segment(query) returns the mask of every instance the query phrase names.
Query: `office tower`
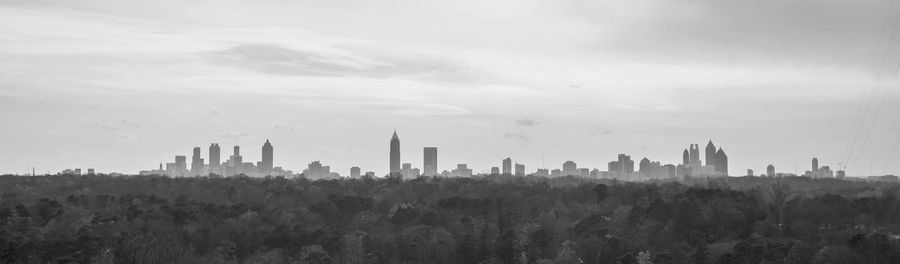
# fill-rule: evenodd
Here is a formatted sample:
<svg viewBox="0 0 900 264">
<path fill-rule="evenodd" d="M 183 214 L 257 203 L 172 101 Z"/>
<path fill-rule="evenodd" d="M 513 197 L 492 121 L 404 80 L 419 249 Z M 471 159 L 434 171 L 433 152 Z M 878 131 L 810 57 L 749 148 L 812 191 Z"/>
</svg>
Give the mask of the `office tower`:
<svg viewBox="0 0 900 264">
<path fill-rule="evenodd" d="M 575 162 L 573 161 L 565 161 L 567 162 L 563 163 L 562 176 L 578 175 L 577 174 L 577 166 Z"/>
<path fill-rule="evenodd" d="M 175 171 L 175 175 L 178 176 L 185 176 L 183 175 L 187 172 L 186 157 L 187 156 L 175 156 L 175 165 L 174 163 Z"/>
<path fill-rule="evenodd" d="M 452 169 L 451 175 L 457 177 L 471 177 L 472 175 L 472 169 L 467 168 L 467 164 L 457 164 L 457 168 L 453 170 Z"/>
<path fill-rule="evenodd" d="M 358 167 L 351 167 L 350 172 L 350 177 L 355 178 L 359 178 L 360 176 L 361 169 Z"/>
<path fill-rule="evenodd" d="M 510 158 L 508 157 L 502 160 L 502 173 L 505 175 L 510 175 L 512 172 L 512 163 Z"/>
<path fill-rule="evenodd" d="M 690 147 L 690 163 L 688 164 L 698 166 L 702 165 L 700 160 L 699 153 L 699 146 L 696 144 L 691 144 Z"/>
<path fill-rule="evenodd" d="M 399 173 L 401 169 L 400 152 L 400 141 L 395 130 L 390 141 L 390 166 L 389 166 L 391 174 Z"/>
<path fill-rule="evenodd" d="M 717 150 L 712 141 L 710 140 L 707 145 L 705 149 L 705 164 L 708 166 L 714 166 L 718 165 L 716 161 L 716 158 Z M 718 168 L 716 168 L 716 171 L 718 171 Z"/>
<path fill-rule="evenodd" d="M 209 165 L 211 169 L 217 168 L 221 163 L 220 148 L 218 144 L 216 143 L 212 143 L 209 148 Z"/>
<path fill-rule="evenodd" d="M 203 161 L 201 157 L 201 149 L 200 147 L 197 147 L 193 148 L 192 160 L 191 169 L 191 174 L 194 175 L 201 175 L 204 166 Z"/>
<path fill-rule="evenodd" d="M 728 176 L 728 158 L 724 151 L 720 148 L 719 148 L 715 155 L 715 160 L 714 158 L 715 164 L 715 171 L 719 173 L 722 176 Z"/>
<path fill-rule="evenodd" d="M 582 177 L 588 177 L 590 174 L 590 169 L 588 168 L 579 168 L 575 171 L 577 171 L 577 176 Z"/>
<path fill-rule="evenodd" d="M 620 171 L 624 173 L 633 173 L 634 171 L 634 164 L 633 160 L 630 159 L 630 156 L 623 154 L 619 154 L 618 157 L 618 163 L 620 167 Z"/>
<path fill-rule="evenodd" d="M 523 164 L 516 163 L 515 166 L 515 176 L 524 176 L 525 174 L 525 165 Z"/>
<path fill-rule="evenodd" d="M 500 170 L 499 167 L 492 167 L 491 170 L 491 174 L 494 175 L 498 175 L 500 174 Z"/>
<path fill-rule="evenodd" d="M 689 165 L 690 163 L 690 155 L 688 149 L 684 149 L 683 154 L 683 161 L 682 165 Z"/>
<path fill-rule="evenodd" d="M 775 171 L 775 167 L 771 164 L 767 166 L 766 171 L 766 175 L 769 177 L 774 177 L 776 173 Z"/>
<path fill-rule="evenodd" d="M 746 176 L 754 176 L 754 171 L 751 169 L 747 169 L 747 173 Z"/>
<path fill-rule="evenodd" d="M 818 171 L 819 170 L 818 161 L 818 160 L 815 156 L 812 160 L 812 172 L 814 173 Z"/>
<path fill-rule="evenodd" d="M 233 148 L 233 156 L 240 156 L 240 147 L 237 145 L 236 144 Z"/>
<path fill-rule="evenodd" d="M 640 161 L 639 166 L 639 173 L 644 177 L 648 177 L 652 175 L 651 168 L 651 163 L 649 159 L 645 157 Z"/>
<path fill-rule="evenodd" d="M 843 170 L 838 170 L 836 173 L 836 178 L 841 179 L 845 178 L 846 176 L 845 171 Z"/>
<path fill-rule="evenodd" d="M 268 138 L 262 147 L 262 160 L 259 167 L 259 172 L 264 175 L 268 175 L 272 172 L 273 166 L 273 147 L 270 143 Z"/>
<path fill-rule="evenodd" d="M 424 155 L 423 164 L 423 176 L 437 176 L 437 147 L 425 147 L 423 151 Z"/>
</svg>

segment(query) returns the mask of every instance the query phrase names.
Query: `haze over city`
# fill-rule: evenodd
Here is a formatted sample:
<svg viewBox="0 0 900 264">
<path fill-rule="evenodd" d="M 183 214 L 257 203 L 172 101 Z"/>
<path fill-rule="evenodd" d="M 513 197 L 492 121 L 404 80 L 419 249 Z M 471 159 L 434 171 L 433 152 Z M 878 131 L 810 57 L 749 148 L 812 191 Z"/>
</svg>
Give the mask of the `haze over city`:
<svg viewBox="0 0 900 264">
<path fill-rule="evenodd" d="M 848 176 L 900 174 L 897 76 L 900 59 L 898 28 L 900 5 L 889 1 L 680 1 L 645 0 L 614 3 L 591 1 L 493 1 L 487 3 L 380 1 L 157 1 L 140 3 L 107 0 L 55 1 L 0 1 L 0 120 L 4 120 L 0 173 L 54 172 L 73 167 L 133 174 L 190 153 L 193 147 L 220 143 L 226 154 L 232 145 L 245 146 L 245 160 L 261 161 L 259 146 L 269 138 L 276 146 L 274 164 L 298 172 L 317 159 L 343 175 L 354 166 L 382 175 L 388 171 L 388 140 L 395 129 L 402 138 L 403 162 L 420 167 L 423 147 L 439 147 L 441 172 L 464 162 L 477 172 L 485 172 L 507 157 L 532 168 L 557 168 L 568 159 L 588 168 L 603 168 L 620 153 L 678 165 L 685 146 L 713 141 L 727 150 L 732 175 L 742 175 L 747 168 L 763 173 L 767 164 L 775 164 L 781 171 L 802 174 L 813 156 L 836 169 L 846 164 Z"/>
</svg>

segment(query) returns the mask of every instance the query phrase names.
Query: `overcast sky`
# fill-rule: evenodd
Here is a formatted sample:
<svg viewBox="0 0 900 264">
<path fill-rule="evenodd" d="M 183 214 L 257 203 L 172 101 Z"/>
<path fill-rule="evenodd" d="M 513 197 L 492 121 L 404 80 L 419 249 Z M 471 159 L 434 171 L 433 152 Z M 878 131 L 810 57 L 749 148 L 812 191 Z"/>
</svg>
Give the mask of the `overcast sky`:
<svg viewBox="0 0 900 264">
<path fill-rule="evenodd" d="M 241 145 L 245 160 L 259 161 L 262 143 L 269 138 L 275 148 L 275 165 L 298 171 L 315 159 L 346 175 L 352 165 L 384 175 L 388 166 L 389 139 L 395 128 L 401 139 L 402 161 L 422 168 L 422 147 L 437 146 L 441 171 L 465 162 L 478 173 L 498 165 L 507 155 L 533 172 L 537 167 L 559 168 L 565 160 L 573 160 L 581 167 L 604 169 L 620 153 L 678 164 L 683 149 L 693 142 L 704 146 L 710 138 L 728 153 L 731 175 L 743 175 L 748 168 L 760 173 L 770 163 L 783 172 L 804 172 L 813 156 L 833 168 L 847 161 L 850 175 L 900 174 L 900 153 L 890 156 L 900 139 L 900 90 L 895 78 L 900 61 L 900 33 L 896 33 L 900 4 L 885 0 L 682 0 L 643 0 L 621 1 L 565 0 L 458 1 L 358 0 L 306 1 L 276 0 L 166 0 L 144 1 L 100 0 L 0 0 L 0 146 L 0 173 L 55 172 L 69 167 L 133 173 L 173 161 L 176 154 L 190 156 L 192 147 L 202 146 L 204 159 L 210 142 L 223 146 L 223 161 L 233 145 Z"/>
</svg>

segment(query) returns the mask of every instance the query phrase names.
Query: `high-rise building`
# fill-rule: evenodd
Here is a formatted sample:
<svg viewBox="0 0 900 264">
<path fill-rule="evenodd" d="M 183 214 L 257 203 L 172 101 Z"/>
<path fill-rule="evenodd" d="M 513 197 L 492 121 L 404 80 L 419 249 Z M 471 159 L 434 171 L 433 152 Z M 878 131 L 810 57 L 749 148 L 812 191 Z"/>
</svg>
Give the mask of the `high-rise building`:
<svg viewBox="0 0 900 264">
<path fill-rule="evenodd" d="M 351 167 L 350 172 L 350 176 L 353 178 L 359 178 L 360 176 L 361 169 L 358 167 Z"/>
<path fill-rule="evenodd" d="M 217 168 L 221 165 L 221 159 L 220 148 L 218 144 L 216 143 L 212 143 L 209 148 L 209 166 L 211 170 L 215 170 Z"/>
<path fill-rule="evenodd" d="M 699 155 L 699 146 L 696 144 L 691 144 L 690 147 L 690 165 L 699 166 L 701 165 L 701 163 Z"/>
<path fill-rule="evenodd" d="M 273 147 L 270 143 L 268 138 L 262 147 L 262 159 L 259 170 L 263 175 L 268 175 L 272 172 L 273 166 Z"/>
<path fill-rule="evenodd" d="M 525 165 L 523 164 L 516 163 L 515 166 L 515 176 L 525 176 Z"/>
<path fill-rule="evenodd" d="M 550 176 L 549 170 L 547 169 L 537 169 L 535 176 L 547 177 Z"/>
<path fill-rule="evenodd" d="M 400 148 L 400 141 L 395 130 L 390 141 L 390 166 L 389 166 L 391 174 L 399 173 L 401 171 Z"/>
<path fill-rule="evenodd" d="M 775 177 L 776 173 L 775 171 L 775 167 L 771 164 L 767 166 L 766 171 L 766 176 L 769 177 Z"/>
<path fill-rule="evenodd" d="M 563 163 L 562 176 L 578 175 L 577 174 L 577 164 L 573 161 L 567 161 Z"/>
<path fill-rule="evenodd" d="M 498 175 L 500 174 L 500 170 L 499 167 L 491 167 L 491 174 L 494 175 Z"/>
<path fill-rule="evenodd" d="M 747 175 L 745 176 L 750 176 L 750 177 L 754 176 L 754 171 L 751 169 L 747 169 Z"/>
<path fill-rule="evenodd" d="M 705 164 L 708 166 L 714 166 L 718 165 L 716 159 L 717 150 L 712 141 L 710 140 L 707 145 L 705 149 Z M 716 171 L 718 171 L 718 168 L 716 168 Z"/>
<path fill-rule="evenodd" d="M 423 176 L 433 176 L 437 175 L 437 147 L 425 147 L 423 151 L 424 152 L 423 171 Z"/>
<path fill-rule="evenodd" d="M 192 160 L 191 167 L 191 174 L 194 175 L 201 175 L 204 167 L 204 162 L 202 158 L 201 157 L 201 148 L 196 146 L 193 150 Z"/>
<path fill-rule="evenodd" d="M 720 148 L 719 148 L 715 155 L 715 160 L 714 158 L 715 164 L 715 171 L 719 173 L 722 176 L 728 176 L 728 158 L 724 151 Z"/>
<path fill-rule="evenodd" d="M 187 172 L 186 157 L 187 156 L 183 156 L 179 155 L 180 156 L 175 156 L 175 164 L 174 162 L 175 174 L 177 176 L 185 176 L 183 175 Z"/>
<path fill-rule="evenodd" d="M 812 160 L 812 172 L 814 173 L 818 171 L 819 169 L 818 160 L 815 156 Z"/>
<path fill-rule="evenodd" d="M 511 175 L 512 173 L 512 162 L 510 158 L 508 157 L 502 160 L 502 173 L 505 175 Z"/>
<path fill-rule="evenodd" d="M 640 161 L 639 166 L 639 173 L 644 177 L 650 177 L 652 173 L 651 170 L 651 161 L 647 158 L 645 157 Z"/>
<path fill-rule="evenodd" d="M 682 165 L 689 165 L 690 163 L 690 155 L 688 149 L 684 149 L 683 154 L 683 161 Z"/>
</svg>

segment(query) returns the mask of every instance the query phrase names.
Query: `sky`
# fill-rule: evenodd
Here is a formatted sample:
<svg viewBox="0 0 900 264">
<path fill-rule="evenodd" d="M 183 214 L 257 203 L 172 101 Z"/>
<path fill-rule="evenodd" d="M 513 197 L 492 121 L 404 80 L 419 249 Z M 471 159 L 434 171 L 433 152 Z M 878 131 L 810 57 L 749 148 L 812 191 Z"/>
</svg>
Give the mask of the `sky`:
<svg viewBox="0 0 900 264">
<path fill-rule="evenodd" d="M 530 170 L 561 167 L 563 161 L 574 160 L 580 167 L 605 169 L 618 153 L 677 164 L 688 144 L 712 141 L 729 155 L 730 175 L 744 175 L 749 168 L 761 174 L 770 163 L 780 172 L 799 173 L 809 169 L 812 156 L 832 168 L 846 167 L 850 176 L 900 174 L 900 89 L 896 89 L 900 54 L 900 6 L 895 0 L 635 0 L 631 1 L 549 0 L 451 1 L 367 0 L 167 0 L 145 1 L 97 0 L 0 0 L 0 149 L 0 173 L 55 172 L 68 168 L 94 168 L 102 172 L 138 173 L 202 147 L 204 159 L 211 142 L 220 143 L 225 160 L 233 145 L 241 145 L 244 161 L 258 161 L 267 138 L 274 146 L 274 164 L 299 172 L 315 159 L 345 175 L 353 165 L 383 175 L 388 169 L 389 139 L 395 129 L 401 140 L 401 160 L 422 168 L 422 147 L 438 147 L 438 166 L 447 171 L 464 162 L 477 172 L 487 171 L 507 156 Z"/>
</svg>

